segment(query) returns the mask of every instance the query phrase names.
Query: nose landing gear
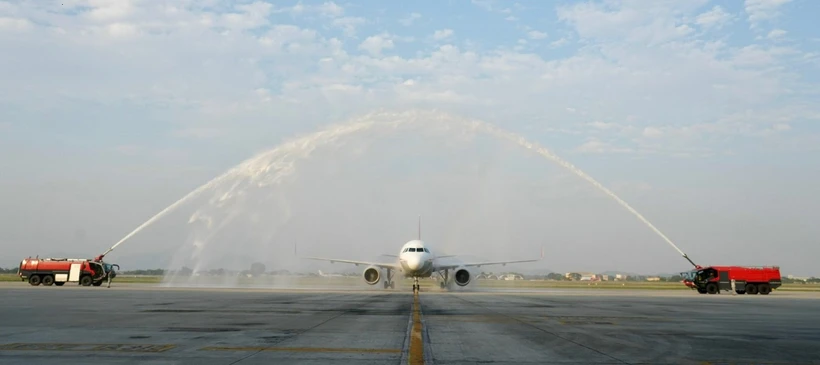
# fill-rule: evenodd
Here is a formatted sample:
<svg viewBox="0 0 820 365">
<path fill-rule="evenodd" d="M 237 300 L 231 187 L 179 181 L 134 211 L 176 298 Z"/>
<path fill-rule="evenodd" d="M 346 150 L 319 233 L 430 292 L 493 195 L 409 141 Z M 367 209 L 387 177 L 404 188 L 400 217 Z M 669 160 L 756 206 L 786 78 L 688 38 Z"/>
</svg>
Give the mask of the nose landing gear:
<svg viewBox="0 0 820 365">
<path fill-rule="evenodd" d="M 420 288 L 419 281 L 418 277 L 414 277 L 413 292 L 416 293 L 420 291 Z"/>
</svg>

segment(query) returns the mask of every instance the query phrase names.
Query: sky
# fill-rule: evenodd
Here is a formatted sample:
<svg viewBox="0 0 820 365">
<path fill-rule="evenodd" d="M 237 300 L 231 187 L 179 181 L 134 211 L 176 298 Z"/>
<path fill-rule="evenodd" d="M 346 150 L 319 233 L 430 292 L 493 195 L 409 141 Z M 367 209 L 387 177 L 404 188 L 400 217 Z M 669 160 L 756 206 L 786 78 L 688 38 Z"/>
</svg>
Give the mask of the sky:
<svg viewBox="0 0 820 365">
<path fill-rule="evenodd" d="M 410 2 L 45 0 L 0 2 L 0 267 L 13 267 L 27 255 L 89 257 L 102 252 L 165 207 L 246 159 L 291 140 L 375 111 L 435 110 L 455 117 L 479 119 L 546 147 L 618 194 L 700 264 L 781 266 L 784 274 L 820 276 L 814 259 L 820 254 L 816 207 L 820 202 L 820 30 L 814 22 L 820 3 L 806 0 L 512 1 L 426 1 Z M 691 268 L 663 239 L 594 187 L 547 160 L 492 139 L 453 144 L 454 137 L 411 132 L 354 135 L 296 162 L 297 172 L 288 184 L 252 189 L 265 205 L 249 199 L 231 202 L 230 211 L 203 197 L 145 229 L 110 254 L 125 269 L 164 267 L 179 262 L 194 241 L 209 240 L 215 258 L 233 245 L 250 251 L 230 264 L 244 266 L 244 260 L 262 260 L 271 269 L 293 265 L 293 258 L 273 257 L 302 241 L 306 252 L 366 259 L 394 251 L 416 235 L 416 216 L 424 215 L 426 238 L 452 252 L 487 259 L 530 257 L 545 246 L 546 260 L 521 266 L 522 270 L 676 272 Z M 231 217 L 219 233 L 192 224 L 191 215 L 203 211 Z"/>
</svg>

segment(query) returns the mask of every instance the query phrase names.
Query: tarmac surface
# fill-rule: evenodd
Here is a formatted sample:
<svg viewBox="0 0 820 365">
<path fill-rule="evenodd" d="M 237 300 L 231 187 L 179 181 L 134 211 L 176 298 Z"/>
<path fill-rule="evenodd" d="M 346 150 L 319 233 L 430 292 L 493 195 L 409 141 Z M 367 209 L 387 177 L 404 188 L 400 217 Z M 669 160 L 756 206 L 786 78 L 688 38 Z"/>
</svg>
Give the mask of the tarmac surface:
<svg viewBox="0 0 820 365">
<path fill-rule="evenodd" d="M 115 284 L 111 287 L 32 287 L 24 283 L 4 283 L 0 288 L 0 364 L 238 364 L 405 364 L 422 354 L 427 364 L 820 364 L 820 294 L 777 291 L 769 295 L 700 295 L 691 291 L 611 290 L 583 290 L 563 289 L 522 291 L 452 292 L 431 291 L 419 293 L 417 305 L 410 290 L 321 290 L 166 288 L 151 285 Z"/>
</svg>

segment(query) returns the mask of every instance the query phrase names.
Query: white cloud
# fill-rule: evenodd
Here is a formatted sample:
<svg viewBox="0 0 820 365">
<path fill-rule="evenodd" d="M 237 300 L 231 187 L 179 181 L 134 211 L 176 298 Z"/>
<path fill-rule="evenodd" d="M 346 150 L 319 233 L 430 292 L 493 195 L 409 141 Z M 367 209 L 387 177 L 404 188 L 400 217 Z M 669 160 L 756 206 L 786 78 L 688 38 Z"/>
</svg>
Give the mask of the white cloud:
<svg viewBox="0 0 820 365">
<path fill-rule="evenodd" d="M 643 129 L 642 135 L 647 138 L 655 138 L 659 137 L 663 135 L 663 132 L 659 129 L 655 127 L 647 127 Z"/>
<path fill-rule="evenodd" d="M 569 43 L 569 39 L 563 37 L 559 39 L 550 43 L 550 46 L 554 48 L 556 48 L 560 47 Z"/>
<path fill-rule="evenodd" d="M 616 127 L 618 126 L 614 123 L 609 123 L 598 121 L 597 121 L 590 123 L 590 127 L 591 126 L 597 129 L 606 130 L 611 129 Z"/>
<path fill-rule="evenodd" d="M 95 21 L 102 22 L 109 22 L 123 19 L 134 13 L 135 9 L 131 1 L 126 0 L 120 1 L 96 0 L 92 0 L 88 2 L 92 9 L 86 13 L 86 16 Z"/>
<path fill-rule="evenodd" d="M 791 2 L 791 0 L 745 0 L 745 10 L 748 15 L 748 19 L 752 28 L 754 28 L 758 26 L 760 22 L 774 19 L 780 15 L 779 9 L 783 6 Z"/>
<path fill-rule="evenodd" d="M 302 14 L 317 13 L 323 16 L 328 17 L 341 17 L 344 13 L 344 8 L 338 5 L 334 2 L 325 2 L 321 4 L 317 5 L 304 5 L 300 2 L 286 10 L 293 14 Z"/>
<path fill-rule="evenodd" d="M 138 35 L 139 31 L 135 25 L 126 23 L 114 23 L 106 26 L 106 29 L 109 35 L 116 38 L 128 38 Z"/>
<path fill-rule="evenodd" d="M 789 124 L 783 123 L 778 123 L 772 126 L 772 128 L 776 131 L 786 131 L 791 130 L 791 126 Z"/>
<path fill-rule="evenodd" d="M 732 18 L 731 14 L 727 13 L 721 6 L 717 5 L 710 10 L 706 12 L 700 14 L 696 17 L 695 21 L 697 24 L 706 28 L 720 28 L 724 25 L 728 23 Z"/>
<path fill-rule="evenodd" d="M 370 36 L 363 41 L 359 46 L 359 48 L 368 52 L 374 56 L 380 56 L 382 51 L 385 49 L 391 49 L 395 46 L 393 41 L 388 34 L 382 34 L 380 35 Z"/>
<path fill-rule="evenodd" d="M 683 21 L 675 16 L 682 12 L 690 12 L 697 9 L 704 1 L 700 0 L 681 2 L 651 2 L 642 6 L 629 6 L 617 7 L 612 3 L 597 4 L 593 3 L 583 3 L 570 6 L 560 6 L 557 11 L 559 20 L 563 21 L 573 26 L 581 37 L 587 39 L 610 40 L 620 40 L 624 42 L 649 44 L 653 45 L 673 41 L 683 40 L 694 31 L 686 24 L 679 24 Z"/>
<path fill-rule="evenodd" d="M 433 38 L 437 40 L 441 40 L 446 39 L 453 36 L 455 32 L 451 29 L 447 28 L 448 29 L 436 30 L 433 35 Z"/>
<path fill-rule="evenodd" d="M 775 30 L 770 31 L 767 36 L 768 39 L 776 39 L 781 38 L 787 34 L 787 31 L 780 29 L 773 29 Z"/>
<path fill-rule="evenodd" d="M 31 29 L 32 25 L 30 21 L 26 19 L 6 17 L 0 17 L 0 32 L 7 31 L 16 31 L 14 32 L 25 31 Z"/>
<path fill-rule="evenodd" d="M 629 148 L 617 147 L 607 142 L 604 142 L 598 139 L 593 137 L 587 141 L 575 148 L 575 152 L 584 153 L 600 154 L 619 153 L 631 153 L 636 152 Z"/>
<path fill-rule="evenodd" d="M 698 4 L 654 3 L 647 8 L 609 3 L 584 3 L 557 9 L 560 17 L 571 26 L 551 46 L 561 46 L 580 36 L 583 49 L 569 57 L 552 59 L 522 51 L 528 41 L 513 39 L 504 47 L 492 48 L 444 46 L 431 50 L 404 54 L 402 41 L 413 40 L 386 32 L 367 35 L 362 42 L 350 44 L 321 33 L 328 28 L 313 29 L 290 24 L 271 24 L 269 13 L 321 14 L 334 17 L 329 23 L 350 35 L 363 20 L 334 5 L 275 8 L 258 3 L 227 9 L 233 16 L 181 6 L 168 10 L 160 19 L 137 6 L 105 25 L 89 21 L 58 21 L 62 34 L 45 27 L 32 28 L 31 48 L 10 49 L 24 59 L 60 58 L 63 68 L 47 69 L 12 78 L 6 85 L 24 84 L 44 95 L 72 95 L 76 98 L 114 103 L 122 99 L 180 109 L 174 115 L 176 136 L 207 138 L 219 133 L 239 133 L 244 129 L 224 124 L 231 120 L 251 124 L 278 115 L 316 121 L 327 117 L 321 110 L 333 110 L 340 115 L 377 107 L 444 106 L 450 110 L 504 121 L 533 120 L 533 115 L 543 116 L 545 125 L 526 126 L 541 131 L 572 131 L 572 135 L 599 136 L 600 140 L 576 141 L 583 151 L 602 150 L 700 154 L 712 148 L 723 149 L 714 136 L 735 133 L 751 136 L 773 124 L 749 119 L 729 123 L 722 120 L 738 110 L 762 110 L 780 105 L 779 97 L 799 90 L 787 61 L 807 57 L 792 48 L 755 45 L 732 46 L 696 34 L 688 24 L 716 26 L 719 22 L 705 15 Z M 25 95 L 0 85 L 0 96 L 12 102 L 27 103 Z M 89 59 L 99 63 L 94 71 L 108 75 L 89 85 Z M 94 30 L 129 40 L 128 46 L 104 41 Z M 432 37 L 440 39 L 454 36 L 452 29 L 440 29 Z M 62 48 L 36 48 L 57 38 Z M 701 150 L 687 149 L 682 141 L 702 144 Z M 531 38 L 541 38 L 540 32 L 529 29 Z M 556 107 L 542 111 L 545 100 Z M 329 108 L 312 107 L 305 111 L 305 105 L 325 105 Z M 572 105 L 573 114 L 559 105 Z M 650 145 L 659 139 L 670 143 Z"/>
<path fill-rule="evenodd" d="M 333 20 L 331 24 L 337 27 L 342 28 L 346 36 L 351 37 L 355 35 L 357 27 L 367 23 L 366 19 L 361 17 L 341 17 Z"/>
<path fill-rule="evenodd" d="M 493 11 L 494 7 L 493 8 L 494 1 L 492 0 L 471 0 L 472 4 L 481 8 L 487 11 Z"/>
<path fill-rule="evenodd" d="M 534 31 L 529 31 L 527 34 L 530 39 L 537 40 L 543 39 L 547 38 L 548 34 L 543 32 L 532 30 Z"/>
<path fill-rule="evenodd" d="M 331 16 L 339 16 L 343 15 L 344 11 L 342 7 L 338 5 L 333 2 L 326 2 L 316 8 L 320 14 Z"/>
</svg>

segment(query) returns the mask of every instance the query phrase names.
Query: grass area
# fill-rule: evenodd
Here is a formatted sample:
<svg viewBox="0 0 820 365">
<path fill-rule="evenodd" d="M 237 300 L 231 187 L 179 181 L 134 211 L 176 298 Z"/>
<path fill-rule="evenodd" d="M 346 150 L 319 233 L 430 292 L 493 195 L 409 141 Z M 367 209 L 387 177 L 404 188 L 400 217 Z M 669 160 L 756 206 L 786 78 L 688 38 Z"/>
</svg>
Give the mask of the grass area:
<svg viewBox="0 0 820 365">
<path fill-rule="evenodd" d="M 617 282 L 613 281 L 588 283 L 589 282 L 541 281 L 517 280 L 508 281 L 502 280 L 480 280 L 470 285 L 476 284 L 480 287 L 491 288 L 529 289 L 550 288 L 583 289 L 626 289 L 633 290 L 637 289 L 650 290 L 692 290 L 678 282 Z M 190 283 L 202 285 L 228 283 L 239 285 L 254 285 L 258 286 L 291 284 L 295 286 L 319 286 L 338 285 L 351 286 L 363 284 L 362 277 L 273 277 L 251 278 L 244 277 L 234 278 L 195 277 Z M 114 279 L 114 283 L 149 284 L 158 284 L 162 282 L 162 276 L 145 276 L 121 275 Z M 815 291 L 820 292 L 820 284 L 785 284 L 777 290 L 786 291 Z M 0 282 L 18 282 L 25 284 L 15 274 L 0 274 Z M 420 280 L 422 287 L 433 288 L 438 287 L 438 281 L 432 280 Z M 401 279 L 398 284 L 409 287 L 413 282 L 409 279 Z"/>
</svg>

